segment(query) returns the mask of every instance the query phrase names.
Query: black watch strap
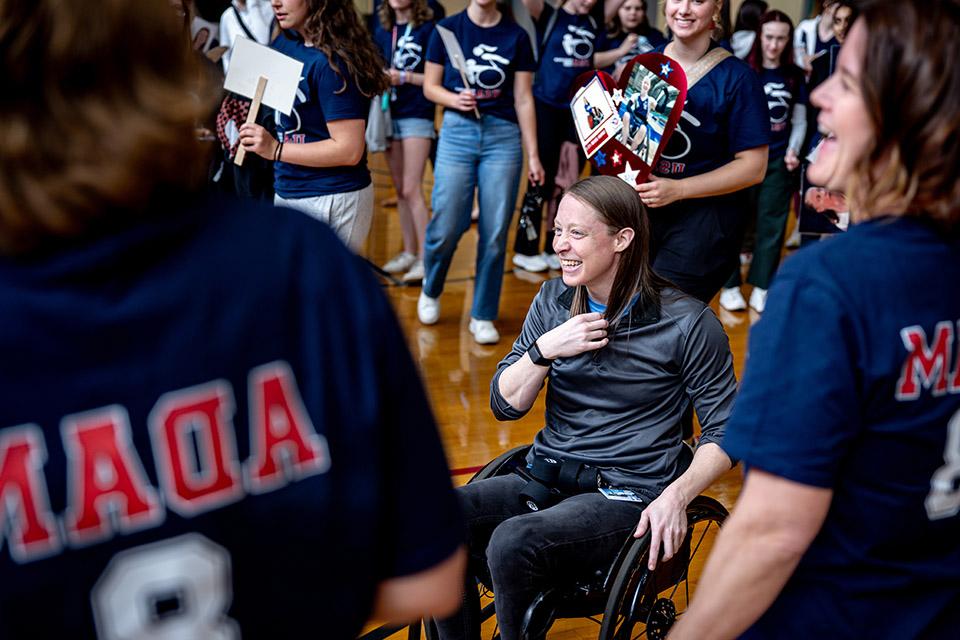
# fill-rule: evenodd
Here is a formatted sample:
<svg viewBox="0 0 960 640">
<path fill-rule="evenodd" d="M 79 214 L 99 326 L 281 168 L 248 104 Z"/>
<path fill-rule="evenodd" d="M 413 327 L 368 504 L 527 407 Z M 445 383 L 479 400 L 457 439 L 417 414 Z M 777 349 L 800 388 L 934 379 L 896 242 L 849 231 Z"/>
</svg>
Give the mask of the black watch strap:
<svg viewBox="0 0 960 640">
<path fill-rule="evenodd" d="M 535 340 L 527 351 L 527 353 L 531 360 L 535 365 L 548 367 L 552 364 L 553 360 L 545 358 L 541 352 Z"/>
</svg>

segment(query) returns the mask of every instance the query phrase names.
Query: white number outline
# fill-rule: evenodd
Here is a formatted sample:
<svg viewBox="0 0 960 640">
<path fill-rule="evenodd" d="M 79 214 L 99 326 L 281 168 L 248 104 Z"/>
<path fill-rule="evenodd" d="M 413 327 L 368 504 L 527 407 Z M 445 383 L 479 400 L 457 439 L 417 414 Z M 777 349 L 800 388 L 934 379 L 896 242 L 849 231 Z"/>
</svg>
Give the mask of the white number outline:
<svg viewBox="0 0 960 640">
<path fill-rule="evenodd" d="M 163 541 L 144 545 L 121 552 L 114 556 L 92 590 L 90 596 L 98 637 L 102 640 L 164 640 L 185 639 L 233 640 L 240 637 L 239 625 L 226 615 L 232 601 L 231 560 L 227 550 L 200 534 L 190 533 Z M 151 615 L 150 602 L 155 602 L 160 596 L 176 593 L 182 602 L 181 609 L 158 620 Z"/>
<path fill-rule="evenodd" d="M 960 513 L 960 487 L 956 487 L 960 481 L 960 410 L 958 410 L 949 421 L 947 427 L 947 439 L 944 451 L 944 458 L 945 464 L 938 469 L 931 478 L 931 489 L 924 503 L 929 520 L 938 520 L 954 516 Z"/>
</svg>

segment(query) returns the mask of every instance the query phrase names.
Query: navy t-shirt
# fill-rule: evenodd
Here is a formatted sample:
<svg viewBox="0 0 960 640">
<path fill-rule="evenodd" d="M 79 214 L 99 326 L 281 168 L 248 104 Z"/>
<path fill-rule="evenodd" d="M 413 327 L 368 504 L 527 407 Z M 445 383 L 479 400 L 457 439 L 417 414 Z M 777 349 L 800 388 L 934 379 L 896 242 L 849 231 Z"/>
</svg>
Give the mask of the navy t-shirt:
<svg viewBox="0 0 960 640">
<path fill-rule="evenodd" d="M 668 178 L 682 178 L 699 175 L 723 166 L 733 160 L 736 153 L 769 144 L 769 119 L 766 100 L 756 72 L 732 54 L 717 65 L 689 90 L 681 119 L 661 155 L 653 173 Z M 692 289 L 691 281 L 703 281 L 706 276 L 721 270 L 733 271 L 739 251 L 748 208 L 745 198 L 745 190 L 725 195 L 685 200 L 649 210 L 653 236 L 654 267 L 659 273 L 673 279 L 687 292 L 699 296 L 706 293 Z M 719 45 L 711 44 L 711 50 Z"/>
<path fill-rule="evenodd" d="M 848 232 L 805 249 L 785 262 L 772 285 L 764 315 L 751 331 L 748 357 L 742 387 L 722 446 L 748 465 L 801 484 L 833 489 L 832 503 L 822 528 L 777 600 L 746 636 L 777 638 L 955 638 L 960 625 L 960 461 L 960 284 L 960 240 L 947 241 L 920 220 L 884 219 L 852 226 Z"/>
<path fill-rule="evenodd" d="M 271 45 L 275 50 L 305 63 L 290 117 L 277 110 L 276 117 L 278 134 L 287 142 L 297 144 L 326 140 L 331 137 L 326 123 L 338 120 L 367 119 L 371 99 L 362 95 L 355 82 L 351 79 L 343 62 L 337 64 L 340 74 L 334 72 L 326 55 L 318 49 L 307 45 L 287 32 L 282 32 Z M 359 162 L 352 166 L 315 168 L 280 161 L 274 165 L 275 191 L 284 198 L 301 198 L 356 191 L 372 183 L 364 153 Z"/>
<path fill-rule="evenodd" d="M 592 16 L 571 14 L 562 9 L 556 9 L 544 3 L 542 12 L 535 23 L 537 38 L 540 48 L 540 61 L 533 85 L 533 93 L 536 98 L 557 108 L 566 108 L 570 102 L 570 89 L 577 76 L 593 68 L 593 58 L 601 30 Z"/>
<path fill-rule="evenodd" d="M 458 508 L 430 408 L 391 307 L 364 263 L 351 254 L 326 226 L 299 212 L 211 199 L 193 204 L 171 197 L 146 215 L 124 213 L 125 225 L 21 259 L 0 258 L 0 302 L 4 311 L 0 332 L 0 462 L 0 537 L 0 636 L 4 638 L 82 638 L 103 637 L 151 637 L 163 629 L 182 638 L 240 637 L 259 638 L 299 637 L 320 627 L 325 638 L 355 638 L 370 611 L 378 581 L 424 570 L 449 556 L 461 542 Z"/>
<path fill-rule="evenodd" d="M 792 76 L 785 72 L 782 66 L 775 69 L 763 68 L 758 75 L 766 97 L 769 114 L 770 131 L 769 156 L 771 160 L 783 158 L 786 153 L 792 128 L 793 109 L 796 104 L 805 104 L 807 100 L 805 84 L 801 72 L 797 69 L 797 74 Z"/>
<path fill-rule="evenodd" d="M 425 65 L 427 48 L 434 29 L 434 22 L 429 21 L 414 27 L 409 23 L 402 25 L 397 25 L 391 30 L 384 29 L 378 20 L 374 36 L 375 41 L 389 67 L 408 72 L 423 73 Z M 410 83 L 392 87 L 390 104 L 391 116 L 396 119 L 403 118 L 421 118 L 433 121 L 435 114 L 435 104 L 424 97 L 422 87 Z M 396 45 L 394 45 L 394 32 L 396 32 Z"/>
<path fill-rule="evenodd" d="M 497 24 L 491 27 L 478 27 L 469 18 L 465 10 L 437 23 L 453 32 L 464 54 L 468 83 L 475 90 L 479 112 L 516 123 L 517 117 L 514 105 L 514 73 L 519 72 L 532 72 L 537 69 L 528 34 L 514 22 L 503 16 Z M 460 74 L 451 64 L 439 32 L 435 31 L 429 44 L 427 60 L 434 63 L 444 65 L 443 87 L 456 93 L 464 89 Z"/>
</svg>

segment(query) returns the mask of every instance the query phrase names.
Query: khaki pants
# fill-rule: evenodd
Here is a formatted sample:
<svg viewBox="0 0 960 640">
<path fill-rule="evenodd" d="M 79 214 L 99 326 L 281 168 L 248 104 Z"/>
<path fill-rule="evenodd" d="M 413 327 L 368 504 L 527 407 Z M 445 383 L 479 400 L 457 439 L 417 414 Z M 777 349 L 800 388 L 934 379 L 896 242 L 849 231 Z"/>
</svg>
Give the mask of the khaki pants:
<svg viewBox="0 0 960 640">
<path fill-rule="evenodd" d="M 278 195 L 274 196 L 274 204 L 294 209 L 305 213 L 329 225 L 343 242 L 357 254 L 362 254 L 370 227 L 373 213 L 374 188 L 371 184 L 357 191 L 311 197 L 286 199 Z"/>
</svg>

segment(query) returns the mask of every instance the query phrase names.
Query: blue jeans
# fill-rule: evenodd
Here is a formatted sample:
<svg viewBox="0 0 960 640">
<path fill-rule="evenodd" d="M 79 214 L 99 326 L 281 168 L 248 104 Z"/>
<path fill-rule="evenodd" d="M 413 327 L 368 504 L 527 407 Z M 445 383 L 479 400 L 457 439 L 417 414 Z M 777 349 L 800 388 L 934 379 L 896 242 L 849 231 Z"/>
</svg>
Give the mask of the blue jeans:
<svg viewBox="0 0 960 640">
<path fill-rule="evenodd" d="M 460 238 L 470 227 L 474 188 L 479 186 L 479 212 L 475 287 L 471 316 L 481 320 L 497 319 L 504 266 L 507 235 L 515 207 L 523 158 L 518 124 L 486 115 L 480 120 L 448 110 L 444 116 L 438 147 L 434 174 L 435 182 L 432 197 L 433 216 L 426 229 L 423 292 L 431 298 L 438 298 L 442 292 L 451 261 Z"/>
<path fill-rule="evenodd" d="M 467 544 L 470 564 L 462 609 L 451 618 L 436 621 L 442 640 L 480 640 L 480 604 L 474 576 L 479 576 L 494 590 L 497 620 L 503 640 L 515 640 L 519 635 L 524 613 L 537 594 L 552 587 L 568 585 L 594 577 L 597 571 L 607 571 L 627 537 L 636 526 L 645 504 L 611 501 L 596 491 L 570 497 L 549 508 L 532 513 L 521 503 L 519 495 L 527 481 L 517 475 L 511 474 L 467 484 L 456 489 L 467 526 Z"/>
</svg>

